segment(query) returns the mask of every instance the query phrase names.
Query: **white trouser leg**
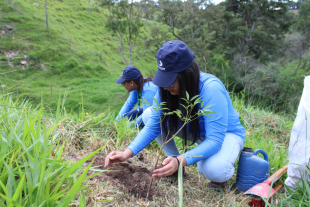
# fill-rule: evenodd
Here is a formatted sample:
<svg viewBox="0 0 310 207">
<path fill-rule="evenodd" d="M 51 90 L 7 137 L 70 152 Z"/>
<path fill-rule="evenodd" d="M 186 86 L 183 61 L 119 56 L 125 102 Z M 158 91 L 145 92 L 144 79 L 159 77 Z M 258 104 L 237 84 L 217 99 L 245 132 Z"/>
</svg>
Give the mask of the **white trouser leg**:
<svg viewBox="0 0 310 207">
<path fill-rule="evenodd" d="M 243 147 L 243 140 L 238 136 L 234 134 L 230 133 L 226 133 L 226 134 L 221 150 L 216 153 L 210 157 L 200 161 L 197 164 L 199 173 L 200 173 L 205 177 L 210 180 L 216 182 L 224 182 L 228 180 L 233 176 L 235 169 L 234 164 L 238 157 L 240 152 Z"/>
</svg>

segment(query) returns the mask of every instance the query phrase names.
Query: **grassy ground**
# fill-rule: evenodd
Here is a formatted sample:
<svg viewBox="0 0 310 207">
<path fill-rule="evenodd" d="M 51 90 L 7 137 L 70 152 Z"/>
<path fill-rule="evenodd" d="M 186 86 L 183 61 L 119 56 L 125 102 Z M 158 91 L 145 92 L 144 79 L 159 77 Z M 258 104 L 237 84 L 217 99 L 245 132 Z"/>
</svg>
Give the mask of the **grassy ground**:
<svg viewBox="0 0 310 207">
<path fill-rule="evenodd" d="M 294 78 L 294 80 L 303 80 L 303 76 L 307 76 L 310 75 L 310 69 L 309 71 L 310 63 L 305 59 L 310 57 L 310 53 L 307 54 L 305 54 L 303 59 L 298 69 Z M 299 62 L 298 60 L 289 60 L 288 62 L 287 60 L 281 69 L 281 73 L 286 76 L 292 77 L 296 69 Z"/>
<path fill-rule="evenodd" d="M 0 2 L 0 31 L 6 32 L 0 36 L 0 83 L 4 92 L 19 84 L 23 84 L 10 91 L 24 99 L 29 99 L 34 103 L 39 103 L 42 97 L 46 106 L 54 110 L 56 106 L 59 95 L 66 96 L 66 106 L 68 111 L 72 110 L 76 112 L 83 103 L 85 111 L 101 112 L 110 108 L 116 111 L 120 109 L 127 96 L 126 92 L 120 85 L 116 85 L 115 80 L 120 76 L 125 64 L 118 51 L 118 40 L 105 28 L 106 18 L 106 12 L 93 1 L 90 14 L 88 16 L 88 1 L 83 0 L 67 1 L 47 1 L 49 29 L 46 29 L 45 18 L 44 0 L 22 0 L 5 0 Z M 141 70 L 144 76 L 154 75 L 156 70 L 154 54 L 145 53 L 133 63 Z M 24 59 L 24 55 L 29 56 L 30 61 L 25 67 L 19 63 Z M 10 31 L 5 30 L 5 24 L 14 28 Z M 137 46 L 143 46 L 144 40 L 140 39 Z M 18 54 L 13 57 L 7 56 L 13 53 Z M 147 28 L 142 29 L 147 33 Z M 150 20 L 148 25 L 153 24 Z"/>
<path fill-rule="evenodd" d="M 119 124 L 115 125 L 113 115 L 109 114 L 103 114 L 95 116 L 64 116 L 58 131 L 60 131 L 62 136 L 67 142 L 64 151 L 69 158 L 73 154 L 80 158 L 89 153 L 102 146 L 107 146 L 99 153 L 104 156 L 113 150 L 124 150 L 136 135 L 138 131 L 126 128 L 126 120 L 122 120 Z M 269 157 L 271 168 L 270 175 L 288 162 L 287 151 L 290 132 L 293 123 L 293 119 L 289 117 L 277 115 L 250 105 L 245 105 L 243 99 L 233 98 L 233 103 L 241 117 L 241 121 L 246 128 L 246 141 L 245 146 L 255 149 L 260 148 L 267 152 Z M 178 206 L 178 184 L 167 178 L 157 179 L 157 186 L 163 196 L 155 196 L 154 201 L 148 201 L 138 198 L 126 193 L 122 189 L 122 187 L 112 183 L 101 182 L 97 180 L 93 180 L 89 184 L 93 192 L 84 192 L 88 197 L 85 202 L 87 206 Z M 183 201 L 184 206 L 247 206 L 247 202 L 252 198 L 235 193 L 233 186 L 235 182 L 236 174 L 229 182 L 229 186 L 224 192 L 217 192 L 206 187 L 208 180 L 198 173 L 195 164 L 186 168 L 186 176 L 184 179 L 184 187 Z M 135 156 L 132 160 L 132 164 L 146 167 L 150 169 L 154 162 L 159 149 L 156 143 L 152 143 L 143 151 L 146 161 L 141 162 Z M 78 205 L 79 201 L 77 199 L 74 203 Z M 165 154 L 161 154 L 161 161 Z M 120 145 L 116 146 L 119 140 Z"/>
</svg>

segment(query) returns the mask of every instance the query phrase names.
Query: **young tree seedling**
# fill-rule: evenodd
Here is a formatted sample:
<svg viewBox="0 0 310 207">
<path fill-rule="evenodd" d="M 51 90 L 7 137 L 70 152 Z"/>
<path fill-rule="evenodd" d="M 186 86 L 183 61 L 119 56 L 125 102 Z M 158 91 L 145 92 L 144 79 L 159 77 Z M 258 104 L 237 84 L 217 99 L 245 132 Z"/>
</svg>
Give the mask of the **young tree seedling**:
<svg viewBox="0 0 310 207">
<path fill-rule="evenodd" d="M 184 104 L 180 104 L 185 110 L 185 114 L 183 114 L 181 110 L 177 109 L 177 110 L 171 112 L 166 112 L 162 113 L 162 117 L 160 111 L 166 110 L 170 110 L 168 108 L 164 108 L 165 102 L 158 103 L 158 102 L 154 97 L 154 103 L 155 101 L 157 105 L 156 109 L 155 107 L 151 107 L 152 112 L 156 110 L 158 116 L 158 120 L 160 124 L 160 126 L 162 142 L 163 143 L 157 156 L 156 161 L 154 165 L 154 169 L 156 169 L 158 162 L 160 154 L 162 151 L 165 145 L 173 139 L 188 123 L 202 116 L 205 116 L 210 117 L 209 113 L 210 114 L 214 114 L 216 113 L 208 109 L 211 105 L 204 106 L 204 100 L 201 99 L 200 95 L 195 96 L 190 99 L 189 95 L 186 91 L 186 98 L 181 98 L 184 102 Z M 183 123 L 179 130 L 175 133 L 169 138 L 168 137 L 171 133 L 167 133 L 165 141 L 164 142 L 163 135 L 163 129 L 162 124 L 165 117 L 169 115 L 173 115 L 173 114 L 177 115 L 182 122 Z M 149 200 L 149 197 L 153 181 L 152 177 L 151 180 L 148 190 L 147 197 Z M 192 113 L 192 112 L 194 108 L 197 104 L 200 104 L 200 106 L 197 113 L 193 114 Z M 147 103 L 149 103 L 144 99 L 143 101 Z M 179 164 L 182 165 L 182 162 Z"/>
</svg>

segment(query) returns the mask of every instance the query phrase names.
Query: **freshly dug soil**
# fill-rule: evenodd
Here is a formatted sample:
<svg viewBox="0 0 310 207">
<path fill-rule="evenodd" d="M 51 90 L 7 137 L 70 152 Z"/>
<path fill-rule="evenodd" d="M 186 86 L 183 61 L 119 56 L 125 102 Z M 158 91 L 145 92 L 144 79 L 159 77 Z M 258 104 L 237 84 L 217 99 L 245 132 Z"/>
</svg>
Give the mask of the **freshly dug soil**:
<svg viewBox="0 0 310 207">
<path fill-rule="evenodd" d="M 151 181 L 151 173 L 148 169 L 144 167 L 138 166 L 124 162 L 120 163 L 114 163 L 112 167 L 109 168 L 109 171 L 101 173 L 95 177 L 101 181 L 110 181 L 117 184 L 121 184 L 127 189 L 128 193 L 132 194 L 137 197 L 146 198 L 150 181 Z M 105 161 L 105 157 L 97 156 L 92 166 L 97 166 L 96 168 L 105 170 L 104 165 Z M 150 193 L 150 199 L 152 199 L 154 194 L 157 194 L 158 192 L 156 189 L 156 183 L 153 182 L 152 189 Z M 92 158 L 87 161 L 87 163 L 91 162 Z M 89 172 L 90 175 L 93 172 Z"/>
</svg>

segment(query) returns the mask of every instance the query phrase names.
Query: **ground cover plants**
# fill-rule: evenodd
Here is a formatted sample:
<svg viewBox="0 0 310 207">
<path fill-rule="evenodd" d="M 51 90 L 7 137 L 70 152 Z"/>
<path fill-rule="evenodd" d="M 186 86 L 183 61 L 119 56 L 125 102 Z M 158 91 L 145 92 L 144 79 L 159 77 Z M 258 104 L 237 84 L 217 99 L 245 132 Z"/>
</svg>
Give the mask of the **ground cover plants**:
<svg viewBox="0 0 310 207">
<path fill-rule="evenodd" d="M 236 194 L 233 187 L 235 176 L 229 181 L 229 187 L 220 193 L 206 188 L 208 180 L 198 173 L 196 166 L 186 167 L 186 171 L 181 188 L 184 191 L 179 191 L 177 181 L 169 178 L 156 179 L 153 188 L 152 200 L 144 200 L 141 192 L 147 192 L 148 183 L 142 181 L 150 181 L 150 170 L 157 158 L 154 154 L 159 154 L 161 161 L 166 155 L 159 153 L 160 149 L 157 143 L 153 142 L 139 155 L 134 157 L 110 170 L 119 170 L 99 173 L 92 170 L 85 175 L 88 179 L 82 183 L 89 188 L 82 188 L 72 197 L 71 206 L 130 206 L 134 205 L 151 206 L 157 205 L 162 206 L 177 206 L 180 202 L 179 193 L 183 192 L 182 202 L 184 206 L 245 206 L 250 198 L 241 194 Z M 103 168 L 104 163 L 102 158 L 112 150 L 124 150 L 139 131 L 131 127 L 129 133 L 120 128 L 115 127 L 114 114 L 110 112 L 98 114 L 87 114 L 81 109 L 79 114 L 73 114 L 67 113 L 62 103 L 59 108 L 59 114 L 58 118 L 46 111 L 41 119 L 49 126 L 53 126 L 58 123 L 57 127 L 51 131 L 50 138 L 58 136 L 59 140 L 51 152 L 53 158 L 71 160 L 76 163 L 87 155 L 103 147 L 92 165 L 101 170 L 107 170 Z M 233 103 L 239 114 L 246 129 L 246 141 L 245 146 L 264 149 L 270 157 L 271 174 L 287 163 L 287 142 L 290 132 L 291 123 L 288 117 L 277 115 L 250 105 L 246 105 L 243 99 L 232 97 Z M 22 105 L 12 105 L 5 103 L 0 103 L 3 111 L 3 105 L 7 105 L 6 110 L 18 111 L 23 109 Z M 75 178 L 82 175 L 77 170 L 69 184 L 76 183 Z M 35 115 L 38 113 L 33 106 L 27 110 Z M 9 167 L 13 153 L 5 158 Z M 83 167 L 89 166 L 93 159 L 89 157 Z M 57 158 L 57 148 L 61 151 L 61 158 Z M 119 124 L 124 125 L 128 120 L 121 119 Z M 139 177 L 139 179 L 125 177 L 130 175 Z M 128 179 L 132 182 L 131 186 L 126 185 Z M 42 148 L 41 142 L 37 142 L 38 148 Z M 123 137 L 117 146 L 119 136 Z M 52 159 L 48 159 L 47 163 L 53 163 Z M 10 117 L 14 114 L 3 113 Z M 177 144 L 180 150 L 184 146 Z M 18 166 L 15 172 L 19 176 Z M 53 192 L 47 190 L 47 185 L 44 192 Z M 22 178 L 14 182 L 20 183 Z M 38 126 L 33 131 L 38 132 Z M 138 190 L 133 192 L 133 186 Z M 25 123 L 16 125 L 21 127 Z M 13 154 L 18 157 L 18 152 Z M 60 147 L 56 147 L 58 142 Z M 8 122 L 0 122 L 3 124 Z"/>
<path fill-rule="evenodd" d="M 58 167 L 62 164 L 62 170 L 57 171 L 59 176 L 68 173 L 68 159 L 80 166 L 81 162 L 86 162 L 82 167 L 77 169 L 69 178 L 61 192 L 65 192 L 62 197 L 58 197 L 59 205 L 66 198 L 74 206 L 125 206 L 140 205 L 151 206 L 155 205 L 166 206 L 176 206 L 182 202 L 184 206 L 246 206 L 250 198 L 241 194 L 236 194 L 233 185 L 235 181 L 236 175 L 229 181 L 229 187 L 220 193 L 206 188 L 208 180 L 198 173 L 196 166 L 187 167 L 182 183 L 170 178 L 155 179 L 152 189 L 152 199 L 145 200 L 146 194 L 151 176 L 150 170 L 156 161 L 156 154 L 160 155 L 159 161 L 166 156 L 160 152 L 160 148 L 156 142 L 151 143 L 142 153 L 128 160 L 128 162 L 116 165 L 108 170 L 118 170 L 98 173 L 93 168 L 86 174 L 81 174 L 84 168 L 89 167 L 94 158 L 90 154 L 100 149 L 92 166 L 105 171 L 103 157 L 113 150 L 124 150 L 139 131 L 134 128 L 125 128 L 129 120 L 121 119 L 116 124 L 113 111 L 99 114 L 86 114 L 81 107 L 79 114 L 66 113 L 65 104 L 59 104 L 58 116 L 54 116 L 50 111 L 34 107 L 29 103 L 18 104 L 6 97 L 2 97 L 1 108 L 1 135 L 3 144 L 3 137 L 7 140 L 16 139 L 14 135 L 22 136 L 24 127 L 31 126 L 28 135 L 34 138 L 24 143 L 31 145 L 36 149 L 26 148 L 18 140 L 11 143 L 16 144 L 16 150 L 10 151 L 1 143 L 1 153 L 5 149 L 4 158 L 0 161 L 7 163 L 2 165 L 1 188 L 5 189 L 0 194 L 2 204 L 10 202 L 14 205 L 19 202 L 30 202 L 30 195 L 28 200 L 20 197 L 21 190 L 26 188 L 17 186 L 25 186 L 27 181 L 30 189 L 38 189 L 40 185 L 31 187 L 33 180 L 42 181 L 41 187 L 46 190 L 40 191 L 46 199 L 48 194 L 59 195 L 51 188 L 57 184 L 50 183 L 50 191 L 47 180 L 52 179 L 55 174 L 49 175 L 49 167 L 44 168 L 42 160 L 46 159 L 46 166 Z M 240 115 L 242 124 L 246 127 L 246 142 L 244 146 L 262 149 L 267 152 L 270 158 L 271 174 L 288 162 L 287 149 L 289 136 L 293 118 L 273 113 L 245 103 L 244 99 L 233 96 L 232 100 L 234 106 Z M 283 206 L 291 206 L 300 199 L 304 198 L 307 194 L 298 197 L 287 194 L 282 194 L 274 199 Z M 70 191 L 81 175 L 84 181 L 78 189 L 78 193 Z M 23 158 L 23 148 L 33 153 L 33 161 L 27 153 Z M 42 146 L 42 140 L 47 138 L 55 141 Z M 183 147 L 176 137 L 179 150 Z M 43 153 L 46 147 L 48 152 L 45 159 Z M 45 127 L 45 132 L 50 132 L 49 136 L 43 136 Z M 39 168 L 33 168 L 29 166 L 36 166 L 36 162 Z M 39 123 L 41 119 L 41 126 L 33 123 Z M 33 199 L 37 194 L 31 194 Z M 29 173 L 22 173 L 23 169 Z M 36 171 L 43 172 L 36 175 Z M 13 175 L 18 179 L 11 179 Z M 290 199 L 298 199 L 294 202 Z M 48 202 L 42 205 L 48 206 Z M 30 120 L 24 123 L 25 119 Z M 184 194 L 179 196 L 179 192 Z"/>
<path fill-rule="evenodd" d="M 304 176 L 301 176 L 301 182 L 297 183 L 297 187 L 294 191 L 288 188 L 286 188 L 288 196 L 283 195 L 285 194 L 280 195 L 280 199 L 278 199 L 276 206 L 274 200 L 274 199 L 269 200 L 271 201 L 265 200 L 266 205 L 273 206 L 271 207 L 278 206 L 294 206 L 305 207 L 310 205 L 310 185 L 308 181 L 308 178 Z M 305 176 L 310 176 L 310 171 L 309 167 L 306 167 L 306 171 L 307 175 Z"/>
<path fill-rule="evenodd" d="M 287 152 L 286 147 L 289 144 L 282 144 L 289 138 L 291 123 L 287 117 L 279 116 L 253 106 L 245 104 L 244 100 L 233 97 L 233 104 L 238 111 L 246 128 L 246 141 L 245 146 L 262 149 L 266 151 L 270 157 L 271 174 L 287 163 Z M 155 194 L 152 201 L 144 199 L 130 193 L 130 190 L 122 185 L 120 177 L 114 177 L 114 181 L 110 178 L 104 180 L 102 174 L 90 181 L 96 183 L 95 189 L 100 189 L 103 194 L 99 194 L 101 198 L 109 198 L 109 204 L 113 206 L 130 206 L 135 204 L 142 205 L 146 205 L 175 206 L 179 204 L 178 187 L 178 183 L 174 179 L 167 178 L 155 179 Z M 206 188 L 207 180 L 203 176 L 199 175 L 195 166 L 186 167 L 186 173 L 183 180 L 183 206 L 246 206 L 250 198 L 234 193 L 233 185 L 235 181 L 235 175 L 229 182 L 229 188 L 221 193 Z M 110 120 L 114 123 L 113 117 L 109 118 L 107 116 L 97 125 L 93 131 L 104 130 L 112 131 L 114 133 L 102 135 L 100 139 L 96 138 L 96 142 L 107 143 L 115 143 L 107 145 L 104 150 L 105 155 L 112 150 L 122 150 L 127 147 L 138 131 L 134 128 L 132 134 L 121 141 L 119 146 L 115 145 L 118 138 L 116 128 L 103 123 Z M 134 157 L 129 160 L 130 163 L 125 163 L 122 167 L 124 173 L 124 167 L 128 166 L 129 169 L 131 165 L 144 167 L 149 170 L 156 161 L 156 154 L 160 151 L 160 147 L 154 142 L 143 151 L 143 159 L 139 156 Z M 91 142 L 95 147 L 97 145 L 90 137 L 85 139 L 84 146 L 92 147 L 87 142 Z M 91 196 L 88 201 L 91 206 L 98 198 L 95 196 Z M 165 155 L 160 153 L 160 160 L 164 159 Z M 143 180 L 140 180 L 137 186 L 140 186 Z M 183 146 L 180 143 L 178 146 L 180 150 Z M 142 185 L 145 193 L 145 184 Z M 93 126 L 89 125 L 90 129 Z M 102 125 L 102 128 L 97 128 Z"/>
<path fill-rule="evenodd" d="M 0 163 L 0 206 L 68 206 L 77 193 L 83 189 L 88 190 L 87 186 L 83 182 L 96 174 L 89 177 L 86 176 L 92 162 L 86 169 L 81 166 L 88 159 L 102 149 L 100 148 L 87 155 L 82 159 L 74 163 L 64 160 L 63 156 L 63 152 L 65 141 L 60 142 L 61 137 L 59 132 L 52 135 L 51 134 L 57 127 L 57 117 L 52 123 L 43 115 L 43 107 L 31 108 L 32 106 L 26 102 L 21 103 L 15 102 L 8 96 L 2 96 L 0 99 L 0 114 L 1 118 L 0 127 L 0 133 L 1 145 L 0 152 L 1 156 Z M 59 109 L 57 114 L 59 115 Z"/>
</svg>

